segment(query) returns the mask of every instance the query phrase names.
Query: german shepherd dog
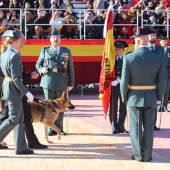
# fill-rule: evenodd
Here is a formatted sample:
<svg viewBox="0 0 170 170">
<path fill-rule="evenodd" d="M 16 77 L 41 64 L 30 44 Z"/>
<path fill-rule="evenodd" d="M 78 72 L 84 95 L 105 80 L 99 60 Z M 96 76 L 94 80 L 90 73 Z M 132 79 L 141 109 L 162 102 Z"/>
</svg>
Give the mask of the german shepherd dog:
<svg viewBox="0 0 170 170">
<path fill-rule="evenodd" d="M 71 103 L 70 99 L 67 98 L 67 93 L 65 92 L 64 91 L 62 95 L 60 98 L 52 100 L 49 100 L 41 101 L 38 103 L 34 101 L 30 102 L 31 111 L 32 113 L 32 117 L 33 123 L 40 122 L 44 124 L 45 126 L 45 137 L 48 143 L 52 143 L 48 138 L 48 127 L 52 128 L 57 133 L 59 141 L 61 138 L 60 133 L 61 133 L 59 128 L 54 124 L 55 121 L 58 117 L 60 112 L 63 112 L 66 108 L 73 109 L 76 107 Z"/>
<path fill-rule="evenodd" d="M 58 117 L 60 112 L 63 112 L 66 108 L 73 109 L 76 107 L 71 103 L 70 99 L 67 98 L 67 92 L 63 92 L 62 96 L 60 98 L 52 100 L 44 100 L 44 101 L 37 99 L 33 101 L 30 102 L 31 111 L 32 115 L 32 121 L 33 123 L 40 122 L 45 125 L 45 137 L 48 143 L 52 143 L 48 138 L 48 127 L 52 128 L 53 130 L 57 132 L 58 137 L 59 141 L 61 138 L 60 133 L 61 133 L 59 128 L 55 126 L 54 122 Z M 3 145 L 7 144 L 5 142 L 1 142 L 2 146 Z"/>
</svg>

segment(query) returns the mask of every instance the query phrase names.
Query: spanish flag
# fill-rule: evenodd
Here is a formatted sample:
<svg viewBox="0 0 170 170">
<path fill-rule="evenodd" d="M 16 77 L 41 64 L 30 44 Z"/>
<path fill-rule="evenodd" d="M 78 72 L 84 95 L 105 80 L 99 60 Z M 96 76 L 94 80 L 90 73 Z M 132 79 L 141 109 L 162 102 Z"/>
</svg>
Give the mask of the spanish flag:
<svg viewBox="0 0 170 170">
<path fill-rule="evenodd" d="M 99 84 L 99 99 L 102 100 L 103 108 L 105 116 L 106 119 L 106 117 L 110 101 L 111 89 L 111 83 L 114 79 L 115 81 L 115 71 L 114 67 L 115 63 L 115 52 L 114 47 L 113 28 L 113 11 L 110 9 L 108 9 L 108 10 L 105 22 L 104 31 L 104 35 L 105 41 L 103 55 L 101 68 Z"/>
</svg>

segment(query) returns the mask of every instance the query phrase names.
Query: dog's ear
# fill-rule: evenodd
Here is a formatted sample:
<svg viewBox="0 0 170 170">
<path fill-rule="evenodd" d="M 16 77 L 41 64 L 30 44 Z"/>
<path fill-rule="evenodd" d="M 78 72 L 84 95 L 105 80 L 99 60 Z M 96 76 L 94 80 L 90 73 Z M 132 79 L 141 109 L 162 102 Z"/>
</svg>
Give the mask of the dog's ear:
<svg viewBox="0 0 170 170">
<path fill-rule="evenodd" d="M 62 98 L 65 102 L 67 99 L 67 91 L 63 91 Z"/>
</svg>

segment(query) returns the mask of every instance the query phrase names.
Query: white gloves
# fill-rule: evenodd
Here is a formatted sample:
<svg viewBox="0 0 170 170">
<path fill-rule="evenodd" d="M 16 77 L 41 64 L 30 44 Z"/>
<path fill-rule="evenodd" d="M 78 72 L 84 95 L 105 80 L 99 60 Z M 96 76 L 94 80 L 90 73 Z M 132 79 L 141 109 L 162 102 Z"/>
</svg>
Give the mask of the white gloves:
<svg viewBox="0 0 170 170">
<path fill-rule="evenodd" d="M 26 95 L 29 101 L 33 101 L 34 97 L 35 96 L 31 95 L 33 94 L 28 91 Z"/>
<path fill-rule="evenodd" d="M 113 86 L 116 86 L 119 82 L 120 84 L 120 79 L 118 79 L 111 82 L 112 87 Z"/>
<path fill-rule="evenodd" d="M 161 104 L 161 101 L 157 100 L 157 104 Z"/>
<path fill-rule="evenodd" d="M 69 91 L 73 89 L 73 87 L 68 86 L 67 89 Z"/>
<path fill-rule="evenodd" d="M 46 74 L 48 72 L 48 68 L 46 67 L 42 67 L 41 73 L 42 72 L 44 74 Z"/>
</svg>

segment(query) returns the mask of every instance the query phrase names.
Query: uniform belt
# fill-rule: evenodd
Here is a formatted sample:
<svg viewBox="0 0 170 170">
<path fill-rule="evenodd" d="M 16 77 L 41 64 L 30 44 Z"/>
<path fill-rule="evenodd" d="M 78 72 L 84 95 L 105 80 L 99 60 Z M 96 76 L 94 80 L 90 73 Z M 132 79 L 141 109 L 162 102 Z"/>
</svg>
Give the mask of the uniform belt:
<svg viewBox="0 0 170 170">
<path fill-rule="evenodd" d="M 6 77 L 5 75 L 5 80 L 10 81 L 8 82 L 13 82 L 13 79 L 9 77 Z M 23 82 L 23 79 L 20 80 Z"/>
<path fill-rule="evenodd" d="M 5 80 L 12 82 L 13 81 L 12 78 L 8 77 L 5 76 Z"/>
<path fill-rule="evenodd" d="M 68 71 L 65 69 L 61 69 L 53 68 L 52 71 L 56 73 L 66 73 Z"/>
<path fill-rule="evenodd" d="M 137 86 L 129 85 L 128 88 L 132 90 L 151 90 L 156 89 L 156 85 L 146 86 Z"/>
</svg>

